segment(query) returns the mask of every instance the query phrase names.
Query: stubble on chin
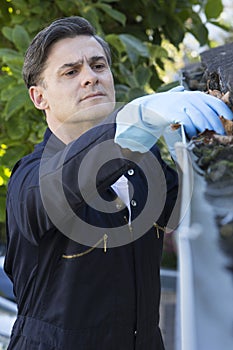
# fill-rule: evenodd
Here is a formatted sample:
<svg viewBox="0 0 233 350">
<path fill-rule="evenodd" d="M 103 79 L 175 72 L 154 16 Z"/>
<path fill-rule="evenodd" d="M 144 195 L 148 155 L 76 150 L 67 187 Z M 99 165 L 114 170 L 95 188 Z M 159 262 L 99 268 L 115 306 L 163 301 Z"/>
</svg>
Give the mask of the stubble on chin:
<svg viewBox="0 0 233 350">
<path fill-rule="evenodd" d="M 107 117 L 114 111 L 115 107 L 115 102 L 109 102 L 105 103 L 98 104 L 100 103 L 98 103 L 91 106 L 83 107 L 85 108 L 80 109 L 76 112 L 70 117 L 70 122 L 77 122 L 75 123 L 84 122 L 92 122 L 96 124 L 97 123 L 103 120 Z"/>
</svg>

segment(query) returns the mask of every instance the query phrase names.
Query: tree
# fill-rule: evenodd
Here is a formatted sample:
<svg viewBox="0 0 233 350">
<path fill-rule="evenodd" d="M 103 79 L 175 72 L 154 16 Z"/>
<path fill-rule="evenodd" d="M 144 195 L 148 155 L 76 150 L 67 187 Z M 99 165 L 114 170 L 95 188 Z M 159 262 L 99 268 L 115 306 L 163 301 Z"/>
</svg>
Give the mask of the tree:
<svg viewBox="0 0 233 350">
<path fill-rule="evenodd" d="M 0 19 L 2 35 L 0 42 L 0 116 L 1 120 L 0 133 L 0 221 L 3 233 L 5 217 L 5 200 L 7 183 L 13 166 L 19 158 L 33 150 L 35 144 L 41 140 L 45 128 L 45 124 L 42 113 L 36 111 L 28 96 L 21 74 L 24 53 L 32 37 L 47 24 L 59 17 L 74 15 L 79 15 L 88 19 L 96 28 L 98 34 L 104 37 L 110 44 L 113 54 L 113 70 L 115 78 L 117 101 L 125 102 L 142 95 L 163 88 L 163 82 L 158 70 L 163 70 L 166 60 L 173 60 L 163 46 L 164 38 L 178 49 L 184 38 L 186 32 L 191 32 L 202 45 L 209 44 L 208 33 L 205 22 L 201 19 L 200 12 L 205 13 L 207 21 L 219 25 L 217 20 L 223 9 L 221 0 L 136 0 L 129 2 L 118 0 L 55 0 L 51 1 L 31 0 L 2 0 L 0 12 Z"/>
</svg>

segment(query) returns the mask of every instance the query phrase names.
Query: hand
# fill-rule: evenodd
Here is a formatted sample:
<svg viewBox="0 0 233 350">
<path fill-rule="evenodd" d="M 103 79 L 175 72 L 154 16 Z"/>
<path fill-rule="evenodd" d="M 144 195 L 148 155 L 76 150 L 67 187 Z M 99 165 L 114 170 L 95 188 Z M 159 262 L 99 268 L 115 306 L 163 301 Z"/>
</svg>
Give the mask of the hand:
<svg viewBox="0 0 233 350">
<path fill-rule="evenodd" d="M 155 144 L 160 136 L 165 134 L 168 146 L 173 147 L 175 141 L 181 141 L 181 131 L 177 130 L 173 132 L 171 130 L 171 124 L 178 123 L 183 125 L 187 137 L 190 138 L 206 129 L 213 130 L 220 134 L 224 134 L 224 130 L 219 117 L 221 115 L 228 119 L 233 119 L 233 114 L 226 104 L 219 99 L 199 91 L 185 91 L 181 85 L 167 92 L 153 94 L 136 99 L 127 104 L 123 109 L 118 112 L 116 120 L 117 125 L 115 138 L 115 142 L 119 144 L 124 148 L 128 148 L 133 151 L 146 152 Z"/>
</svg>

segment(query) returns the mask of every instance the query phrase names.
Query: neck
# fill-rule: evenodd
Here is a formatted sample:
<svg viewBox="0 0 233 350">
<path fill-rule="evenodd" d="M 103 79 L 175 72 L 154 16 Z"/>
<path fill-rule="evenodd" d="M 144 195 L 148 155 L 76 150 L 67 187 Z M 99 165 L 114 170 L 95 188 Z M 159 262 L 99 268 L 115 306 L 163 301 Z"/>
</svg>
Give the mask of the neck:
<svg viewBox="0 0 233 350">
<path fill-rule="evenodd" d="M 75 123 L 68 124 L 62 123 L 64 124 L 57 125 L 57 123 L 49 122 L 48 121 L 48 126 L 50 129 L 63 143 L 68 144 L 73 141 L 80 137 L 83 134 L 101 122 L 98 119 L 97 121 L 93 121 L 87 122 L 88 121 Z"/>
</svg>

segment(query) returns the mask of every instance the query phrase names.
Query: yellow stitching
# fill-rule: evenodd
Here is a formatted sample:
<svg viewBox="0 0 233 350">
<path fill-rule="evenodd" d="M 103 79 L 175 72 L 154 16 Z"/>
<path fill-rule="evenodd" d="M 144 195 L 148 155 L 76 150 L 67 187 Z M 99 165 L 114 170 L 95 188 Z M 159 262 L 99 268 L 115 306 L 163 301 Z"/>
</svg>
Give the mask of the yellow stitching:
<svg viewBox="0 0 233 350">
<path fill-rule="evenodd" d="M 166 227 L 162 227 L 157 224 L 158 223 L 153 223 L 153 227 L 154 226 L 156 230 L 158 240 L 160 238 L 159 231 L 160 230 L 162 230 L 165 234 L 166 230 Z"/>
<path fill-rule="evenodd" d="M 71 255 L 67 255 L 63 254 L 62 257 L 62 258 L 69 259 L 77 258 L 85 255 L 91 252 L 92 251 L 104 241 L 104 252 L 108 251 L 107 250 L 107 241 L 108 235 L 106 234 L 92 247 L 91 247 L 85 251 L 84 252 Z"/>
<path fill-rule="evenodd" d="M 108 252 L 107 251 L 107 239 L 108 237 L 106 233 L 103 238 L 104 242 L 104 253 Z"/>
</svg>

